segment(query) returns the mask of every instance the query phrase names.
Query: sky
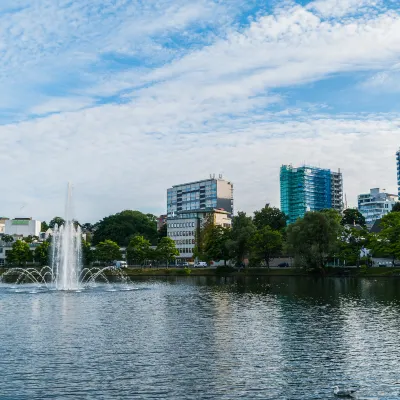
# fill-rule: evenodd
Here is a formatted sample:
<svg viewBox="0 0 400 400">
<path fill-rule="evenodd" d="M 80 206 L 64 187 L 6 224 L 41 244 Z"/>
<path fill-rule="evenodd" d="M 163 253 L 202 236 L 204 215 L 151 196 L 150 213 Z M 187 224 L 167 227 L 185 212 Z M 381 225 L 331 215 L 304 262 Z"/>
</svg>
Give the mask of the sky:
<svg viewBox="0 0 400 400">
<path fill-rule="evenodd" d="M 127 208 L 157 214 L 166 212 L 166 189 L 172 185 L 220 175 L 234 183 L 235 210 L 250 213 L 268 203 L 279 207 L 279 169 L 282 164 L 311 165 L 342 171 L 346 196 L 349 206 L 356 206 L 357 196 L 376 186 L 397 194 L 395 154 L 400 144 L 400 2 L 395 0 L 90 0 L 1 0 L 0 5 L 0 148 L 1 183 L 0 214 L 9 217 L 29 216 L 43 221 L 63 213 L 67 182 L 73 182 L 76 218 L 82 222 L 92 222 Z"/>
</svg>

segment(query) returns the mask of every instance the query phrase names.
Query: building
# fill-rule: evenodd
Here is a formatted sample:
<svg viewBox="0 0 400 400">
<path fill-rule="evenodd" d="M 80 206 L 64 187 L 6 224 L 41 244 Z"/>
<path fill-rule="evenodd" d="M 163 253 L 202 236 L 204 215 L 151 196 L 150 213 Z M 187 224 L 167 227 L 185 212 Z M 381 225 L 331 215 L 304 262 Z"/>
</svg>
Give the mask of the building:
<svg viewBox="0 0 400 400">
<path fill-rule="evenodd" d="M 166 224 L 167 220 L 167 216 L 165 213 L 164 215 L 160 215 L 157 219 L 157 231 L 158 231 Z"/>
<path fill-rule="evenodd" d="M 0 217 L 0 234 L 4 234 L 5 232 L 5 227 L 6 221 L 9 219 L 7 218 L 2 217 L 1 219 Z"/>
<path fill-rule="evenodd" d="M 400 201 L 400 149 L 399 149 L 396 154 L 397 166 L 397 178 L 398 194 L 398 198 Z"/>
<path fill-rule="evenodd" d="M 394 205 L 398 199 L 398 195 L 393 194 L 389 194 L 385 192 L 380 192 L 380 188 L 374 188 L 370 189 L 370 193 L 366 194 L 360 194 L 358 197 L 358 209 L 361 214 L 365 217 L 366 223 L 368 228 L 371 228 L 375 222 L 391 211 Z"/>
<path fill-rule="evenodd" d="M 231 227 L 231 219 L 230 215 L 227 211 L 216 209 L 212 210 L 192 212 L 180 212 L 171 217 L 168 218 L 167 225 L 167 236 L 174 240 L 176 247 L 179 251 L 179 255 L 177 258 L 178 263 L 185 261 L 194 261 L 194 249 L 196 245 L 196 239 L 198 234 L 206 221 L 210 221 L 210 217 L 213 224 L 227 227 Z"/>
<path fill-rule="evenodd" d="M 285 213 L 288 217 L 288 223 L 293 223 L 299 218 L 303 217 L 307 211 L 318 211 L 322 209 L 334 209 L 339 212 L 343 212 L 343 181 L 341 171 L 333 172 L 329 169 L 325 169 L 309 166 L 304 166 L 295 168 L 291 165 L 282 165 L 280 172 L 280 181 L 281 211 Z"/>
<path fill-rule="evenodd" d="M 41 229 L 41 221 L 35 220 L 31 218 L 16 218 L 14 219 L 5 221 L 5 226 L 4 233 L 8 235 L 15 236 L 25 237 L 30 236 L 39 236 Z"/>
<path fill-rule="evenodd" d="M 226 210 L 231 217 L 233 214 L 233 184 L 223 179 L 221 174 L 217 180 L 214 175 L 207 179 L 173 186 L 167 190 L 167 218 L 173 217 L 176 213 L 187 212 L 204 211 L 216 209 Z"/>
</svg>

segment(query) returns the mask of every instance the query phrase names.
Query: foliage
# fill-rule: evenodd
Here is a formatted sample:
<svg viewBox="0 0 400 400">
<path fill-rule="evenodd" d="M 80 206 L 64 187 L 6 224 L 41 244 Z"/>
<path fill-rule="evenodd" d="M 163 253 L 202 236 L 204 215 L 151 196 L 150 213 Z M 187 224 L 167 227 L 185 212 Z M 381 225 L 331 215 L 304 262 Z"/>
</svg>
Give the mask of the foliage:
<svg viewBox="0 0 400 400">
<path fill-rule="evenodd" d="M 96 226 L 93 236 L 93 244 L 97 244 L 105 240 L 111 240 L 122 246 L 127 246 L 133 236 L 138 235 L 142 236 L 153 244 L 156 244 L 157 240 L 157 227 L 156 218 L 150 214 L 144 214 L 138 211 L 125 210 L 119 213 L 103 218 Z"/>
<path fill-rule="evenodd" d="M 351 265 L 356 264 L 358 267 L 360 264 L 361 250 L 366 247 L 369 241 L 369 234 L 367 229 L 357 229 L 351 226 L 343 228 L 339 249 L 339 258 L 342 262 L 346 262 L 347 265 Z"/>
<path fill-rule="evenodd" d="M 91 264 L 94 260 L 95 262 L 96 254 L 94 250 L 92 250 L 91 245 L 89 241 L 82 240 L 82 261 L 83 265 L 87 266 Z"/>
<path fill-rule="evenodd" d="M 161 228 L 158 231 L 158 236 L 159 240 L 162 238 L 167 236 L 167 224 L 163 224 Z"/>
<path fill-rule="evenodd" d="M 371 237 L 371 246 L 372 250 L 377 252 L 384 253 L 391 256 L 393 260 L 400 259 L 400 212 L 391 212 L 383 217 L 380 224 L 382 229 L 379 233 Z"/>
<path fill-rule="evenodd" d="M 39 240 L 39 237 L 37 236 L 32 235 L 28 235 L 28 236 L 23 238 L 22 240 L 26 242 L 27 243 L 32 243 Z"/>
<path fill-rule="evenodd" d="M 218 266 L 215 271 L 217 275 L 226 275 L 230 274 L 237 271 L 236 270 L 234 267 L 223 265 L 225 266 Z"/>
<path fill-rule="evenodd" d="M 364 216 L 356 209 L 347 209 L 343 211 L 343 216 L 341 221 L 341 225 L 357 225 L 364 226 L 366 225 L 366 221 Z"/>
<path fill-rule="evenodd" d="M 250 247 L 251 245 L 251 253 L 255 260 L 263 260 L 268 268 L 271 260 L 281 254 L 283 243 L 282 234 L 277 230 L 273 230 L 270 226 L 266 225 L 261 228 L 256 230 L 251 238 Z"/>
<path fill-rule="evenodd" d="M 122 257 L 119 245 L 113 241 L 109 240 L 105 240 L 105 241 L 98 243 L 96 247 L 96 256 L 97 260 L 102 261 L 100 262 L 110 263 L 115 260 L 120 260 Z"/>
<path fill-rule="evenodd" d="M 286 226 L 286 222 L 288 218 L 285 214 L 275 207 L 270 207 L 269 204 L 266 204 L 265 207 L 258 211 L 255 211 L 253 221 L 256 228 L 260 230 L 266 226 L 268 226 L 273 230 L 279 231 L 284 229 Z"/>
<path fill-rule="evenodd" d="M 50 221 L 48 226 L 52 229 L 54 228 L 56 224 L 60 227 L 60 226 L 65 224 L 65 220 L 63 218 L 56 216 Z"/>
<path fill-rule="evenodd" d="M 178 270 L 176 272 L 177 275 L 190 275 L 192 271 L 189 268 L 185 267 L 184 269 Z"/>
<path fill-rule="evenodd" d="M 391 211 L 394 212 L 400 212 L 400 202 L 396 202 L 393 206 Z"/>
<path fill-rule="evenodd" d="M 129 265 L 133 265 L 136 263 L 141 265 L 149 258 L 150 242 L 142 236 L 134 236 L 130 241 L 127 250 L 127 258 Z"/>
<path fill-rule="evenodd" d="M 35 262 L 37 262 L 41 265 L 48 265 L 49 261 L 50 242 L 46 241 L 42 242 L 39 246 L 35 248 L 34 253 L 34 258 Z"/>
<path fill-rule="evenodd" d="M 28 262 L 32 261 L 33 257 L 32 253 L 30 250 L 28 243 L 25 242 L 21 240 L 18 240 L 13 243 L 12 248 L 12 249 L 7 252 L 7 263 L 15 265 L 23 265 L 27 262 Z"/>
<path fill-rule="evenodd" d="M 179 255 L 179 251 L 177 249 L 175 245 L 175 243 L 172 239 L 168 237 L 163 237 L 159 242 L 157 246 L 157 252 L 160 260 L 165 260 L 167 264 L 167 265 L 176 258 L 175 257 Z"/>
<path fill-rule="evenodd" d="M 209 224 L 203 233 L 203 244 L 202 248 L 203 252 L 200 259 L 207 262 L 223 260 L 225 265 L 230 258 L 230 250 L 228 244 L 230 239 L 231 229 L 225 227 Z"/>
<path fill-rule="evenodd" d="M 45 222 L 47 221 L 43 221 L 42 223 L 41 221 L 41 232 L 45 232 L 49 229 L 49 225 Z"/>
<path fill-rule="evenodd" d="M 14 241 L 14 237 L 10 235 L 6 234 L 4 234 L 1 238 L 2 241 L 6 243 L 10 243 Z"/>
<path fill-rule="evenodd" d="M 232 229 L 230 235 L 230 239 L 227 243 L 228 248 L 232 257 L 235 261 L 237 265 L 242 265 L 245 257 L 250 251 L 251 240 L 254 233 L 256 229 L 254 225 L 251 217 L 247 216 L 245 212 L 239 212 L 238 215 L 232 218 Z"/>
<path fill-rule="evenodd" d="M 304 267 L 312 269 L 319 269 L 324 267 L 328 257 L 334 253 L 338 248 L 339 238 L 341 231 L 340 225 L 337 217 L 334 213 L 322 211 L 323 212 L 307 212 L 304 217 L 299 219 L 294 223 L 288 227 L 287 234 L 287 239 L 288 249 L 292 251 L 295 259 L 301 263 Z"/>
</svg>

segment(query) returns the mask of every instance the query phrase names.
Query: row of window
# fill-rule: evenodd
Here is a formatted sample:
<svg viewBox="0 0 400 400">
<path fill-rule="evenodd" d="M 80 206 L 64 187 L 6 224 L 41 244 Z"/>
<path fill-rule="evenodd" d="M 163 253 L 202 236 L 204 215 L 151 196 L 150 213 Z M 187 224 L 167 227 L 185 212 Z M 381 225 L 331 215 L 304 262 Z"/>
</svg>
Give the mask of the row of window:
<svg viewBox="0 0 400 400">
<path fill-rule="evenodd" d="M 168 223 L 168 228 L 180 228 L 191 227 L 195 227 L 195 222 L 181 222 L 179 223 Z"/>
<path fill-rule="evenodd" d="M 185 236 L 195 236 L 195 231 L 178 231 L 174 232 L 168 232 L 168 234 L 166 234 L 170 237 Z"/>
<path fill-rule="evenodd" d="M 177 250 L 178 250 L 180 254 L 192 254 L 193 249 L 189 248 L 177 248 Z"/>
<path fill-rule="evenodd" d="M 176 240 L 175 243 L 178 247 L 178 245 L 182 245 L 187 244 L 187 245 L 191 244 L 195 244 L 195 239 L 184 239 L 182 240 Z"/>
</svg>

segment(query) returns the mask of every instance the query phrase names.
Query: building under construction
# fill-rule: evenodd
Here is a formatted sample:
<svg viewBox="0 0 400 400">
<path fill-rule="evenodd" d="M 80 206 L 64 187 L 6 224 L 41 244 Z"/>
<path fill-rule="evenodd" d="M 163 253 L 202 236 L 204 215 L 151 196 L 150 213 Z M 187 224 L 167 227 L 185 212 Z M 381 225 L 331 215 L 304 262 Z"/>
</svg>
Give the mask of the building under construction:
<svg viewBox="0 0 400 400">
<path fill-rule="evenodd" d="M 292 165 L 282 165 L 280 173 L 281 211 L 285 213 L 288 217 L 288 223 L 293 223 L 299 218 L 303 217 L 307 211 L 317 211 L 330 208 L 335 209 L 341 213 L 343 209 L 343 182 L 341 172 L 333 172 L 329 169 L 325 169 L 309 166 L 303 166 L 295 169 Z"/>
</svg>

